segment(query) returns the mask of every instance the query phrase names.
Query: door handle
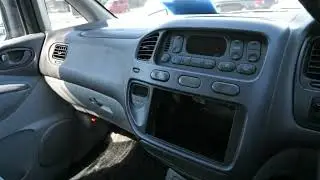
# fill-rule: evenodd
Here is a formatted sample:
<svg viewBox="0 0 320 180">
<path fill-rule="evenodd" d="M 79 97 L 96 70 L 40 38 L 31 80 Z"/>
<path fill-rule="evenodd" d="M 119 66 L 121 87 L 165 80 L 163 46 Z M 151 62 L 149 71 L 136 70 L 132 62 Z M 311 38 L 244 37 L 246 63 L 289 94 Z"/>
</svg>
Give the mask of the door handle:
<svg viewBox="0 0 320 180">
<path fill-rule="evenodd" d="M 29 49 L 23 48 L 15 48 L 17 49 L 12 49 L 4 51 L 5 52 L 0 53 L 0 70 L 4 70 L 20 66 L 21 65 L 23 65 L 32 60 L 33 55 L 33 51 Z"/>
</svg>

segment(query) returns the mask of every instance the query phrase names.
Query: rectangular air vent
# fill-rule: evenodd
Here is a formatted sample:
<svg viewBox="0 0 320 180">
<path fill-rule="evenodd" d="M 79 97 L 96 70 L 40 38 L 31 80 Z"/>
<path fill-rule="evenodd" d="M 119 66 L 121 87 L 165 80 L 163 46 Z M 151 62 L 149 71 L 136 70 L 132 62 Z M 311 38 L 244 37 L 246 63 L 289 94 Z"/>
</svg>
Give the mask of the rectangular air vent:
<svg viewBox="0 0 320 180">
<path fill-rule="evenodd" d="M 171 44 L 171 38 L 169 37 L 167 38 L 166 38 L 164 46 L 164 52 L 168 52 L 170 48 Z"/>
<path fill-rule="evenodd" d="M 159 33 L 154 33 L 156 34 L 152 34 L 143 39 L 144 40 L 140 43 L 137 55 L 137 58 L 140 60 L 149 60 L 152 56 L 159 37 Z"/>
<path fill-rule="evenodd" d="M 67 54 L 68 48 L 68 46 L 64 44 L 56 44 L 53 51 L 52 58 L 59 60 L 65 60 Z"/>
</svg>

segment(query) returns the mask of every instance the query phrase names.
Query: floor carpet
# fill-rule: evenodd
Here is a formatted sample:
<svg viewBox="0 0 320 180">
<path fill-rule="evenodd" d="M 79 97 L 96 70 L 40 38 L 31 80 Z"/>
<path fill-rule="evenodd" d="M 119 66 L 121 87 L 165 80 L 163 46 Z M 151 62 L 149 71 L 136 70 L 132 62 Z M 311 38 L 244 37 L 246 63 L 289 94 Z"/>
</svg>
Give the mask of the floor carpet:
<svg viewBox="0 0 320 180">
<path fill-rule="evenodd" d="M 165 166 L 158 160 L 151 156 L 135 141 L 131 139 L 124 137 L 121 135 L 114 135 L 114 136 L 105 151 L 101 153 L 99 157 L 77 174 L 69 180 L 143 180 L 147 179 L 158 180 L 164 180 L 166 175 L 167 167 Z"/>
</svg>

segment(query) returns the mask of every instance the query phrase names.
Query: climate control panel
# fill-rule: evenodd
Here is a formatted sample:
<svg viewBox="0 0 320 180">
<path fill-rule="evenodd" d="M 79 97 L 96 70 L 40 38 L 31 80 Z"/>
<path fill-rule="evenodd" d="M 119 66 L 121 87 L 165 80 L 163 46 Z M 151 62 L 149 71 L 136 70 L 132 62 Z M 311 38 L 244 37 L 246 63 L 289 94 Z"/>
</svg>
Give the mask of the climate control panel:
<svg viewBox="0 0 320 180">
<path fill-rule="evenodd" d="M 160 65 L 168 66 L 197 71 L 244 79 L 251 79 L 258 75 L 258 74 L 262 68 L 263 63 L 267 49 L 267 41 L 264 36 L 257 34 L 251 34 L 231 32 L 203 32 L 193 31 L 170 31 L 163 34 L 160 43 L 160 47 L 155 56 L 155 62 Z"/>
</svg>

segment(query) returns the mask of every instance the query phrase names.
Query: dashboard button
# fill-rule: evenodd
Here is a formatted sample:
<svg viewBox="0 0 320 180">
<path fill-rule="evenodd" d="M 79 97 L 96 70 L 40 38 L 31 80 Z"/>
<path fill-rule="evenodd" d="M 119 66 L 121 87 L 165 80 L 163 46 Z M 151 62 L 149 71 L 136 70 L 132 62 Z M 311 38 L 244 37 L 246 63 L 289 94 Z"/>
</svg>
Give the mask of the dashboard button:
<svg viewBox="0 0 320 180">
<path fill-rule="evenodd" d="M 170 61 L 171 56 L 168 54 L 163 54 L 160 60 L 162 62 L 166 62 Z"/>
<path fill-rule="evenodd" d="M 231 42 L 230 51 L 230 55 L 233 60 L 238 60 L 242 58 L 243 52 L 243 41 L 239 40 L 234 40 Z"/>
<path fill-rule="evenodd" d="M 175 36 L 173 41 L 172 50 L 173 53 L 177 53 L 181 52 L 183 45 L 184 38 L 181 36 Z"/>
<path fill-rule="evenodd" d="M 233 62 L 220 62 L 218 66 L 218 68 L 220 71 L 227 72 L 231 72 L 235 70 L 236 66 Z"/>
<path fill-rule="evenodd" d="M 260 51 L 261 47 L 261 43 L 258 41 L 250 41 L 248 44 L 247 49 L 250 50 L 256 50 Z"/>
<path fill-rule="evenodd" d="M 237 66 L 237 72 L 241 74 L 250 75 L 254 74 L 256 71 L 256 66 L 251 64 L 241 64 Z"/>
<path fill-rule="evenodd" d="M 181 60 L 180 64 L 188 66 L 191 64 L 191 57 L 182 57 Z"/>
<path fill-rule="evenodd" d="M 170 74 L 168 72 L 159 70 L 153 70 L 150 75 L 153 80 L 155 80 L 165 82 L 169 80 L 170 76 Z"/>
<path fill-rule="evenodd" d="M 172 58 L 171 61 L 173 64 L 181 64 L 182 58 L 183 57 L 177 56 L 176 56 Z"/>
<path fill-rule="evenodd" d="M 178 83 L 183 86 L 194 88 L 196 88 L 200 87 L 201 82 L 199 78 L 195 77 L 187 76 L 180 76 L 178 80 Z"/>
<path fill-rule="evenodd" d="M 197 67 L 203 67 L 204 61 L 203 59 L 199 58 L 191 58 L 191 61 L 190 66 Z"/>
<path fill-rule="evenodd" d="M 239 86 L 238 86 L 234 84 L 227 83 L 221 82 L 214 82 L 212 85 L 212 90 L 217 93 L 223 94 L 231 96 L 235 96 L 239 94 L 240 90 Z"/>
<path fill-rule="evenodd" d="M 259 60 L 260 56 L 260 51 L 256 50 L 248 50 L 247 53 L 248 58 L 247 56 L 249 62 L 255 62 Z"/>
<path fill-rule="evenodd" d="M 213 60 L 211 60 L 205 59 L 203 62 L 203 68 L 210 69 L 214 68 L 216 64 L 217 63 Z"/>
<path fill-rule="evenodd" d="M 133 70 L 134 73 L 139 73 L 140 72 L 140 68 L 134 67 Z"/>
<path fill-rule="evenodd" d="M 242 55 L 242 53 L 238 52 L 231 52 L 231 57 L 233 60 L 237 60 L 241 59 Z"/>
</svg>

